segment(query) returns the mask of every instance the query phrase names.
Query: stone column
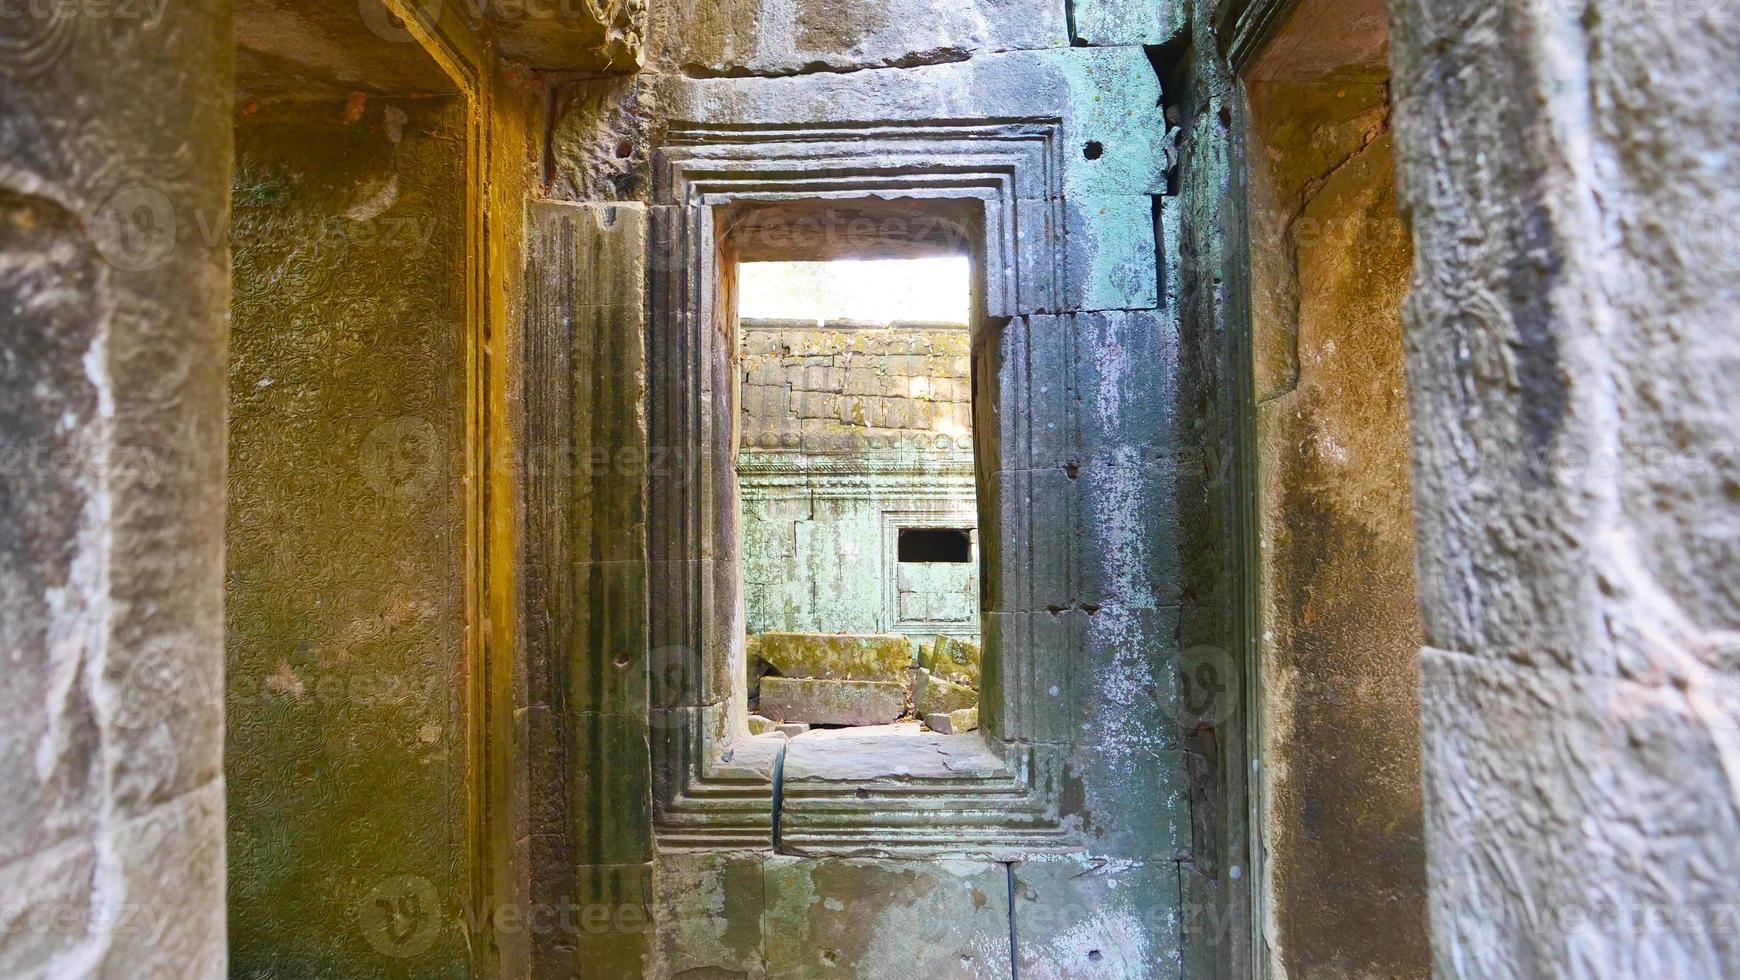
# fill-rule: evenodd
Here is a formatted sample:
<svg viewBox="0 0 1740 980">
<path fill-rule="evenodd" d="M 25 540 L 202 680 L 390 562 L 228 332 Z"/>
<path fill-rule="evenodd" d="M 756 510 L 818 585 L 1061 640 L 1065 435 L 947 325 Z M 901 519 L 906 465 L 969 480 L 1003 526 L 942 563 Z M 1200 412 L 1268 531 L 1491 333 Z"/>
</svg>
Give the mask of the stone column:
<svg viewBox="0 0 1740 980">
<path fill-rule="evenodd" d="M 0 719 L 0 976 L 221 976 L 225 973 L 222 628 L 225 345 L 229 283 L 223 230 L 228 204 L 233 74 L 230 7 L 224 0 L 185 3 L 11 5 L 0 23 L 0 341 Z"/>
<path fill-rule="evenodd" d="M 1740 271 L 1740 88 L 1740 15 L 1731 4 L 1398 0 L 1392 4 L 1398 167 L 1418 251 L 1407 321 L 1420 585 L 1426 647 L 1422 656 L 1423 754 L 1434 953 L 1441 976 L 1733 977 L 1740 968 L 1740 940 L 1731 923 L 1740 888 L 1740 633 L 1736 435 L 1740 430 L 1736 273 Z"/>
</svg>

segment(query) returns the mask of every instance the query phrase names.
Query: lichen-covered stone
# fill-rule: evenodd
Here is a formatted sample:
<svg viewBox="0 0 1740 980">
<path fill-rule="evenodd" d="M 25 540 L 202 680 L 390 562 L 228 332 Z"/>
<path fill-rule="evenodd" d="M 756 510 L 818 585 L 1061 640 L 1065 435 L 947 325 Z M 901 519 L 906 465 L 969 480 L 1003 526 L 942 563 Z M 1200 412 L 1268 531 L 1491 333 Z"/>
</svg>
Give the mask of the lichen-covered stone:
<svg viewBox="0 0 1740 980">
<path fill-rule="evenodd" d="M 813 859 L 774 857 L 766 862 L 767 974 L 769 980 L 819 980 L 826 978 L 1007 978 L 1011 974 L 1007 874 L 1002 864 L 948 860 L 922 862 L 857 859 Z"/>
<path fill-rule="evenodd" d="M 944 713 L 932 713 L 924 716 L 924 724 L 931 730 L 941 734 L 954 734 L 970 732 L 978 728 L 978 708 L 972 707 Z"/>
<path fill-rule="evenodd" d="M 749 714 L 748 719 L 748 729 L 750 734 L 754 736 L 761 736 L 776 732 L 779 726 L 773 720 L 759 714 Z"/>
<path fill-rule="evenodd" d="M 1162 45 L 1177 37 L 1184 27 L 1188 8 L 1188 0 L 1069 0 L 1076 43 L 1093 46 L 1136 45 Z"/>
<path fill-rule="evenodd" d="M 764 633 L 748 637 L 748 654 L 766 663 L 780 676 L 791 678 L 901 682 L 912 661 L 912 645 L 906 637 L 895 635 L 872 636 L 783 633 Z"/>
<path fill-rule="evenodd" d="M 939 635 L 931 643 L 921 646 L 919 660 L 920 667 L 943 679 L 976 689 L 980 686 L 981 666 L 981 646 L 975 642 Z"/>
<path fill-rule="evenodd" d="M 758 854 L 677 854 L 661 855 L 655 865 L 654 974 L 657 978 L 694 977 L 733 977 L 756 980 L 764 976 L 764 857 Z"/>
<path fill-rule="evenodd" d="M 946 713 L 966 708 L 976 707 L 978 702 L 978 692 L 962 684 L 954 683 L 928 671 L 921 669 L 914 688 L 913 697 L 916 712 L 922 717 L 938 713 Z"/>
<path fill-rule="evenodd" d="M 826 725 L 856 726 L 885 724 L 898 719 L 906 709 L 906 690 L 902 685 L 879 681 L 833 680 L 768 676 L 763 679 L 760 703 L 761 713 L 779 721 Z"/>
<path fill-rule="evenodd" d="M 863 0 L 845 8 L 828 0 L 739 0 L 727 4 L 712 0 L 676 0 L 668 5 L 668 28 L 659 58 L 672 70 L 694 75 L 794 75 L 824 69 L 832 72 L 961 60 L 977 52 L 1024 48 L 1062 47 L 1068 44 L 1064 1 L 1048 0 Z"/>
<path fill-rule="evenodd" d="M 1171 861 L 1142 863 L 1094 857 L 1072 857 L 1017 862 L 1013 867 L 1018 971 L 1021 977 L 1054 980 L 1101 978 L 1124 980 L 1171 980 L 1182 975 L 1182 956 L 1173 938 L 1180 934 L 1181 921 L 1177 866 Z"/>
</svg>

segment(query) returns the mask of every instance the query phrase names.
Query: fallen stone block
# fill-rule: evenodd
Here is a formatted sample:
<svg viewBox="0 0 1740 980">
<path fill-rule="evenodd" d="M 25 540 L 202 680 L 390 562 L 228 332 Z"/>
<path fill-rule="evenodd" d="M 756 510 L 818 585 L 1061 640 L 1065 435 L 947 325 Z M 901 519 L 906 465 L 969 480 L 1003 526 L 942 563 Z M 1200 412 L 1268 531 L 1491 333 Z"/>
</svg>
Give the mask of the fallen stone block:
<svg viewBox="0 0 1740 980">
<path fill-rule="evenodd" d="M 955 734 L 975 731 L 978 726 L 978 707 L 971 707 L 944 713 L 933 713 L 925 716 L 924 720 L 926 727 L 940 734 Z"/>
<path fill-rule="evenodd" d="M 789 738 L 794 738 L 810 731 L 810 725 L 806 723 L 780 723 L 775 726 L 776 731 L 787 736 Z"/>
<path fill-rule="evenodd" d="M 763 679 L 759 706 L 762 714 L 779 721 L 826 725 L 859 726 L 885 724 L 896 720 L 905 713 L 906 691 L 902 684 L 878 681 L 836 680 L 769 676 Z"/>
<path fill-rule="evenodd" d="M 747 651 L 752 663 L 756 658 L 770 666 L 775 673 L 788 678 L 901 682 L 913 660 L 911 641 L 902 635 L 839 635 L 783 633 L 764 633 L 748 637 Z"/>
<path fill-rule="evenodd" d="M 976 689 L 980 686 L 981 668 L 981 648 L 979 644 L 946 636 L 938 635 L 932 643 L 921 646 L 919 665 L 946 680 Z"/>
<path fill-rule="evenodd" d="M 773 720 L 759 714 L 750 714 L 747 721 L 749 733 L 753 736 L 759 736 L 774 733 L 777 729 L 777 724 Z"/>
<path fill-rule="evenodd" d="M 953 712 L 960 709 L 977 707 L 978 701 L 978 692 L 972 688 L 946 680 L 927 670 L 921 670 L 914 692 L 914 702 L 918 716 L 927 717 L 932 714 Z"/>
</svg>

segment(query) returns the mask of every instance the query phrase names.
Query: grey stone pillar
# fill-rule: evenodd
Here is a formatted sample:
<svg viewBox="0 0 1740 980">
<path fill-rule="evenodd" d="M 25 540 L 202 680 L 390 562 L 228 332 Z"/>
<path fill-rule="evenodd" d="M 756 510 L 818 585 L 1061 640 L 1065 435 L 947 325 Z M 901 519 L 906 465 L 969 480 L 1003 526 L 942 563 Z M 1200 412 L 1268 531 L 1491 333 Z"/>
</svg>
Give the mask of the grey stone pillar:
<svg viewBox="0 0 1740 980">
<path fill-rule="evenodd" d="M 0 802 L 0 975 L 11 977 L 158 976 L 220 977 L 225 971 L 222 629 L 225 343 L 229 289 L 225 226 L 230 168 L 232 75 L 230 8 L 223 0 L 195 0 L 186 4 L 17 4 L 0 21 L 0 346 Z"/>
<path fill-rule="evenodd" d="M 1732 926 L 1740 888 L 1740 659 L 1735 656 L 1740 620 L 1740 479 L 1733 450 L 1740 425 L 1740 294 L 1740 161 L 1739 14 L 1731 4 L 1400 0 L 1392 4 L 1398 165 L 1418 252 L 1407 322 L 1421 600 L 1427 645 L 1422 657 L 1424 771 L 1434 952 L 1440 976 L 1720 977 L 1740 973 L 1740 935 Z"/>
</svg>

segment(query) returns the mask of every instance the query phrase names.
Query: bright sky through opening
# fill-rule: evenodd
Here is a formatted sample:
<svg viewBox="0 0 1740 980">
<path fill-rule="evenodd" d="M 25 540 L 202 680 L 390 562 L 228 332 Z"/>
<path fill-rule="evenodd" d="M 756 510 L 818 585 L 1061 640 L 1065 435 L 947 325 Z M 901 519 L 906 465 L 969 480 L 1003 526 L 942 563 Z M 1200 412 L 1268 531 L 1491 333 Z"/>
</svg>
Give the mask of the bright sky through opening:
<svg viewBox="0 0 1740 980">
<path fill-rule="evenodd" d="M 921 321 L 966 324 L 969 315 L 970 265 L 966 255 L 906 259 L 844 260 L 825 262 L 746 262 L 738 269 L 739 317 L 746 319 L 785 319 L 821 322 L 847 320 L 884 324 L 900 321 Z"/>
</svg>

